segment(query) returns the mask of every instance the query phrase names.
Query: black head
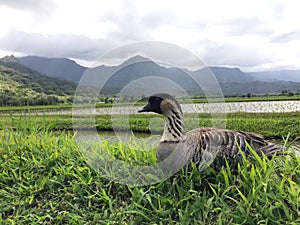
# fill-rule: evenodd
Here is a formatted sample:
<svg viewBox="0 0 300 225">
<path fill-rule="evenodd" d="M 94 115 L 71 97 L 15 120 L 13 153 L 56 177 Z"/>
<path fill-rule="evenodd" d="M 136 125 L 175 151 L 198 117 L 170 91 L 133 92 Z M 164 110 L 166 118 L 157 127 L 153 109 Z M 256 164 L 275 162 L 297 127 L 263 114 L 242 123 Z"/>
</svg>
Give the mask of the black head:
<svg viewBox="0 0 300 225">
<path fill-rule="evenodd" d="M 149 97 L 148 102 L 148 104 L 142 108 L 139 112 L 154 112 L 159 114 L 163 114 L 163 110 L 164 112 L 166 111 L 161 109 L 166 107 L 163 107 L 163 106 L 165 102 L 166 104 L 166 100 L 169 101 L 171 100 L 177 107 L 181 110 L 179 105 L 173 96 L 163 93 L 159 93 Z M 163 105 L 162 103 L 163 101 Z"/>
<path fill-rule="evenodd" d="M 159 114 L 163 114 L 162 113 L 160 106 L 161 102 L 162 102 L 163 98 L 158 96 L 150 96 L 148 100 L 148 104 L 144 106 L 141 110 L 138 111 L 139 113 L 144 112 L 154 112 Z"/>
</svg>

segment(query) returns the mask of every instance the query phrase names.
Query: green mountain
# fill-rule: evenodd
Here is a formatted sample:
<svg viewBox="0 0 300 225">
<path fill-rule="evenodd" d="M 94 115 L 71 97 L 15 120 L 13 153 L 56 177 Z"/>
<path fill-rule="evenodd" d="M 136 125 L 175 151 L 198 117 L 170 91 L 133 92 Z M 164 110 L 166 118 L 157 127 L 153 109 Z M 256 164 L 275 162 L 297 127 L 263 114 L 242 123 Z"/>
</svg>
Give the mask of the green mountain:
<svg viewBox="0 0 300 225">
<path fill-rule="evenodd" d="M 216 89 L 215 83 L 218 83 L 224 95 L 245 95 L 249 93 L 254 94 L 280 94 L 283 90 L 287 90 L 289 92 L 299 92 L 300 88 L 300 82 L 279 80 L 271 81 L 261 81 L 253 77 L 247 73 L 242 72 L 239 68 L 217 67 L 205 67 L 195 71 L 190 71 L 186 69 L 182 69 L 178 68 L 161 66 L 150 59 L 144 58 L 140 56 L 135 56 L 122 63 L 121 65 L 109 67 L 104 65 L 88 70 L 90 75 L 89 83 L 85 85 L 96 86 L 105 82 L 102 93 L 109 94 L 113 94 L 119 92 L 132 82 L 150 76 L 164 79 L 175 83 L 185 90 L 191 95 L 199 96 L 204 95 L 198 84 L 202 85 L 207 91 L 213 94 Z M 156 82 L 142 87 L 142 89 L 137 82 L 136 86 L 130 86 L 133 88 L 133 95 L 138 92 L 134 90 L 144 89 L 140 92 L 152 91 L 154 85 L 163 89 L 166 83 L 162 82 Z M 109 77 L 109 79 L 105 81 L 105 77 Z M 195 81 L 197 79 L 198 85 Z M 193 80 L 190 75 L 194 78 Z"/>
<path fill-rule="evenodd" d="M 17 58 L 19 62 L 28 67 L 50 76 L 73 81 L 78 82 L 84 73 L 87 72 L 91 75 L 89 81 L 86 85 L 97 87 L 99 84 L 103 83 L 106 77 L 111 73 L 111 77 L 106 81 L 104 86 L 101 91 L 105 94 L 116 94 L 132 81 L 149 76 L 161 77 L 176 83 L 193 95 L 201 95 L 199 88 L 191 78 L 186 73 L 192 74 L 200 80 L 204 79 L 207 74 L 213 73 L 222 90 L 225 95 L 244 94 L 250 93 L 255 94 L 278 94 L 285 90 L 292 92 L 298 92 L 300 89 L 300 82 L 299 78 L 300 70 L 265 71 L 252 73 L 245 73 L 238 68 L 218 67 L 208 67 L 202 68 L 196 71 L 189 71 L 183 68 L 164 67 L 149 59 L 139 55 L 128 59 L 119 65 L 113 66 L 102 65 L 94 68 L 85 68 L 68 59 L 58 58 L 48 58 L 33 56 L 29 56 Z"/>
<path fill-rule="evenodd" d="M 29 104 L 33 105 L 54 104 L 72 101 L 72 97 L 76 88 L 76 84 L 70 81 L 67 81 L 47 76 L 42 74 L 19 63 L 17 59 L 13 56 L 6 56 L 0 60 L 0 105 L 25 105 Z"/>
<path fill-rule="evenodd" d="M 100 93 L 105 94 L 114 95 L 119 92 L 131 82 L 149 76 L 160 77 L 173 82 L 177 84 L 190 94 L 198 96 L 202 94 L 202 91 L 195 82 L 187 73 L 193 74 L 201 84 L 210 85 L 206 81 L 207 74 L 214 73 L 216 79 L 220 85 L 224 95 L 249 94 L 263 94 L 272 93 L 277 94 L 283 91 L 294 92 L 299 92 L 300 88 L 300 82 L 294 81 L 297 70 L 287 78 L 293 81 L 285 80 L 271 79 L 261 80 L 257 77 L 263 77 L 261 73 L 251 74 L 242 72 L 239 68 L 213 67 L 208 67 L 195 71 L 189 71 L 185 69 L 161 66 L 150 59 L 145 58 L 141 56 L 135 56 L 117 66 L 106 66 L 104 65 L 88 69 L 89 78 L 79 85 L 80 89 L 77 93 L 76 101 L 85 103 L 94 101 L 95 96 L 101 97 L 96 87 L 100 84 L 106 83 Z M 42 105 L 73 102 L 74 94 L 77 87 L 75 81 L 79 81 L 85 68 L 81 67 L 72 61 L 64 59 L 41 59 L 37 57 L 24 57 L 23 61 L 12 56 L 6 56 L 0 60 L 0 105 Z M 38 71 L 29 65 L 25 65 L 25 61 L 33 63 L 39 70 L 43 69 L 43 71 Z M 281 71 L 275 74 L 278 77 L 285 73 Z M 109 74 L 110 78 L 106 80 Z M 164 85 L 160 83 L 156 85 Z M 211 91 L 214 91 L 212 86 Z M 149 89 L 152 88 L 150 84 Z"/>
</svg>

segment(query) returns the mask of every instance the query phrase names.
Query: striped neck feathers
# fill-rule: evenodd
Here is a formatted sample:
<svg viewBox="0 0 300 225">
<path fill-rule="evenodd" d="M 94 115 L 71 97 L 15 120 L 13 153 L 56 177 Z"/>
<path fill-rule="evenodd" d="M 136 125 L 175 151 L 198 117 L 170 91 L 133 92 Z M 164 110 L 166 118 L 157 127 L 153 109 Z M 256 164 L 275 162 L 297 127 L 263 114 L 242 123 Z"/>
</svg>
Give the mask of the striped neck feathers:
<svg viewBox="0 0 300 225">
<path fill-rule="evenodd" d="M 161 104 L 161 106 L 165 119 L 164 131 L 161 139 L 160 142 L 178 142 L 184 140 L 185 138 L 184 126 L 183 115 L 180 105 L 176 102 L 175 102 L 168 100 L 164 100 Z"/>
</svg>

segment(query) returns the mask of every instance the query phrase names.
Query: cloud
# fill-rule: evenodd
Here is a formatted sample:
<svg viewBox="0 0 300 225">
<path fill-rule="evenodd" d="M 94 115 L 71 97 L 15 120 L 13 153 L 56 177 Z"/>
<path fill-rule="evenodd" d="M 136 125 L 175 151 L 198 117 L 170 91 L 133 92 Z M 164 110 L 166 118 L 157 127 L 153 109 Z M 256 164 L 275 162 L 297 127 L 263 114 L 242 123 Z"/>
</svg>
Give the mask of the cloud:
<svg viewBox="0 0 300 225">
<path fill-rule="evenodd" d="M 24 54 L 38 55 L 52 57 L 66 57 L 84 60 L 93 61 L 112 49 L 129 43 L 143 41 L 162 41 L 176 44 L 193 51 L 208 64 L 245 67 L 258 67 L 263 64 L 274 65 L 280 61 L 295 62 L 296 58 L 296 45 L 300 39 L 300 24 L 297 19 L 297 4 L 283 0 L 269 0 L 245 2 L 230 0 L 222 2 L 215 0 L 206 2 L 196 1 L 191 1 L 187 4 L 180 1 L 168 1 L 112 0 L 108 2 L 95 0 L 81 1 L 71 1 L 49 0 L 38 1 L 34 0 L 0 0 L 0 27 L 2 27 L 0 34 L 0 50 L 8 52 L 18 52 Z"/>
<path fill-rule="evenodd" d="M 148 13 L 147 13 L 141 18 L 141 22 L 143 26 L 149 28 L 154 29 L 161 26 L 166 24 L 171 25 L 179 25 L 179 22 L 177 17 L 176 14 L 172 13 L 168 11 L 160 10 L 157 11 Z"/>
<path fill-rule="evenodd" d="M 300 30 L 296 30 L 298 31 L 292 31 L 290 32 L 277 35 L 275 35 L 275 36 L 271 38 L 271 42 L 276 43 L 284 43 L 289 42 L 295 40 L 300 40 Z"/>
<path fill-rule="evenodd" d="M 230 42 L 226 42 L 220 45 L 213 42 L 208 41 L 204 44 L 206 47 L 204 51 L 203 58 L 206 64 L 209 65 L 230 66 L 246 68 L 252 67 L 256 67 L 263 64 L 272 62 L 273 59 L 270 54 L 266 52 L 262 52 L 259 48 L 254 46 L 245 44 Z"/>
<path fill-rule="evenodd" d="M 253 34 L 261 36 L 265 36 L 270 35 L 272 34 L 274 30 L 273 29 L 270 25 L 259 18 L 257 17 L 239 17 L 241 18 L 237 18 L 224 21 L 220 24 L 228 28 L 228 34 L 233 36 L 249 34 Z"/>
<path fill-rule="evenodd" d="M 52 57 L 60 57 L 75 58 L 87 60 L 93 60 L 100 56 L 105 52 L 109 50 L 115 46 L 115 42 L 113 40 L 103 39 L 92 39 L 88 37 L 80 35 L 61 34 L 46 36 L 40 34 L 34 33 L 32 34 L 17 30 L 13 30 L 0 39 L 0 48 L 6 51 L 19 52 L 19 53 Z"/>
<path fill-rule="evenodd" d="M 32 12 L 36 14 L 43 14 L 50 15 L 56 6 L 54 2 L 51 0 L 44 0 L 40 1 L 32 0 L 0 0 L 0 5 L 4 5 L 10 8 L 22 10 L 26 10 Z"/>
<path fill-rule="evenodd" d="M 124 9 L 119 12 L 115 13 L 108 13 L 101 17 L 100 20 L 110 21 L 112 23 L 117 27 L 113 31 L 108 34 L 107 38 L 111 38 L 116 39 L 123 42 L 136 41 L 145 41 L 151 39 L 151 35 L 152 31 L 160 27 L 161 27 L 165 24 L 172 24 L 176 27 L 176 20 L 174 14 L 161 10 L 153 12 L 145 13 L 141 14 L 135 7 L 132 3 L 128 1 L 124 1 L 122 8 Z"/>
</svg>

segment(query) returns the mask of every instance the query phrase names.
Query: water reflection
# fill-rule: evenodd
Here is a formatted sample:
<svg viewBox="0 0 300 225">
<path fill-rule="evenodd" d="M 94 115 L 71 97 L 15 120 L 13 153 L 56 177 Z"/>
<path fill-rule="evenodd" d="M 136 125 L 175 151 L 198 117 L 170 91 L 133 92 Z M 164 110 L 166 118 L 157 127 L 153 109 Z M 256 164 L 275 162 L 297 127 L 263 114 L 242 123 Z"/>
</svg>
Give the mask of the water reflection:
<svg viewBox="0 0 300 225">
<path fill-rule="evenodd" d="M 161 136 L 162 135 L 157 133 L 155 134 L 146 133 L 142 132 L 131 132 L 121 131 L 117 132 L 111 131 L 98 131 L 98 132 L 91 130 L 81 130 L 75 134 L 76 140 L 79 141 L 84 141 L 101 142 L 104 140 L 117 144 L 121 141 L 123 144 L 132 143 L 134 143 L 133 142 L 142 144 L 147 150 L 149 150 L 157 146 L 159 142 Z"/>
<path fill-rule="evenodd" d="M 246 102 L 237 102 L 215 103 L 191 103 L 181 104 L 184 113 L 213 113 L 211 112 L 220 113 L 233 113 L 242 112 L 249 113 L 273 113 L 296 112 L 300 112 L 300 101 L 294 100 L 290 101 L 268 101 Z M 90 107 L 78 108 L 70 109 L 55 109 L 39 110 L 31 111 L 32 115 L 93 115 L 123 115 L 136 114 L 141 107 L 142 106 L 137 106 L 129 105 L 125 106 L 103 107 L 98 108 Z M 26 111 L 21 114 L 27 114 L 28 112 Z M 16 112 L 17 114 L 22 112 Z"/>
<path fill-rule="evenodd" d="M 209 113 L 213 112 L 218 113 L 234 113 L 238 112 L 259 113 L 272 113 L 296 112 L 300 111 L 300 101 L 260 101 L 256 102 L 238 102 L 216 103 L 200 103 L 192 104 L 194 103 L 181 104 L 184 113 Z M 132 114 L 136 114 L 140 108 L 140 106 L 116 106 L 112 108 L 94 108 L 78 109 L 73 110 L 73 114 L 83 114 L 98 115 L 103 114 L 116 115 L 125 114 L 127 115 Z"/>
</svg>

